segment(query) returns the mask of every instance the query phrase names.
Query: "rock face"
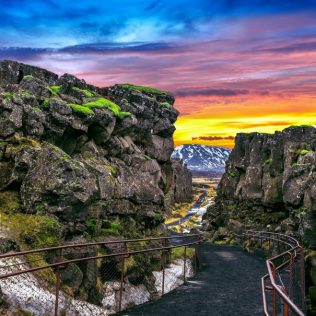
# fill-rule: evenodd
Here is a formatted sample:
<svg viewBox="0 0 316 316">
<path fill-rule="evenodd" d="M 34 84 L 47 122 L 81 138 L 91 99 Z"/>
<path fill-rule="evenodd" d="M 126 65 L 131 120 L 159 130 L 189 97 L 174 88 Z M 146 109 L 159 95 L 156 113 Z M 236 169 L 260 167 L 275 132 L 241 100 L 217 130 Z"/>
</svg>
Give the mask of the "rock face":
<svg viewBox="0 0 316 316">
<path fill-rule="evenodd" d="M 179 113 L 173 106 L 174 98 L 169 93 L 150 88 L 126 84 L 103 88 L 94 87 L 75 77 L 67 74 L 60 77 L 46 70 L 10 61 L 1 61 L 0 66 L 0 199 L 7 210 L 5 218 L 6 231 L 14 241 L 26 248 L 41 246 L 52 246 L 58 243 L 84 242 L 83 237 L 87 240 L 98 240 L 127 237 L 134 238 L 150 235 L 160 235 L 164 233 L 162 225 L 164 212 L 171 203 L 189 199 L 191 192 L 190 172 L 178 161 L 170 158 L 174 148 L 172 137 L 175 129 L 174 124 Z M 21 234 L 17 222 L 35 219 L 34 226 L 42 225 L 38 229 L 41 233 L 31 235 L 25 231 Z M 79 279 L 73 280 L 70 272 L 65 273 L 65 280 L 71 280 L 76 288 L 87 283 L 86 277 L 73 266 Z M 95 286 L 93 279 L 89 284 Z"/>
<path fill-rule="evenodd" d="M 171 159 L 172 164 L 168 171 L 166 172 L 166 176 L 171 178 L 168 182 L 172 184 L 168 190 L 168 193 L 166 197 L 165 203 L 167 208 L 168 208 L 176 203 L 179 203 L 189 201 L 192 199 L 192 175 L 190 171 L 181 159 L 175 158 Z"/>
<path fill-rule="evenodd" d="M 262 229 L 290 234 L 300 239 L 305 245 L 314 248 L 316 245 L 316 130 L 313 126 L 293 126 L 272 135 L 255 133 L 237 135 L 235 146 L 226 165 L 226 171 L 218 187 L 216 204 L 208 210 L 205 220 L 205 226 L 212 240 L 229 240 L 232 236 L 231 232 L 238 233 L 245 229 Z M 316 255 L 314 251 L 309 257 L 309 262 L 314 262 L 312 266 L 316 267 L 315 261 Z M 307 283 L 313 285 L 315 280 L 311 278 Z"/>
<path fill-rule="evenodd" d="M 254 227 L 255 223 L 258 227 L 265 228 L 268 224 L 271 229 L 282 224 L 279 228 L 284 232 L 294 232 L 310 243 L 316 242 L 310 235 L 310 230 L 316 208 L 315 192 L 316 184 L 316 171 L 315 167 L 316 159 L 316 128 L 309 126 L 293 126 L 272 135 L 255 133 L 249 134 L 238 134 L 235 146 L 226 165 L 226 171 L 218 187 L 216 204 L 214 209 L 209 212 L 210 217 L 218 211 L 221 219 L 215 218 L 213 227 L 219 226 L 215 222 L 225 223 L 236 216 L 240 216 L 245 226 Z M 247 216 L 247 209 L 250 213 Z"/>
<path fill-rule="evenodd" d="M 172 106 L 174 99 L 170 94 L 154 90 L 142 92 L 130 85 L 118 85 L 105 89 L 101 89 L 88 85 L 83 81 L 69 75 L 58 76 L 45 70 L 9 61 L 0 62 L 0 122 L 0 166 L 1 176 L 0 189 L 19 188 L 23 205 L 28 213 L 36 213 L 36 208 L 41 208 L 71 226 L 67 228 L 73 232 L 83 232 L 85 223 L 97 201 L 105 201 L 99 208 L 100 217 L 125 213 L 147 217 L 153 225 L 154 211 L 164 211 L 164 198 L 168 193 L 174 196 L 175 201 L 189 198 L 181 192 L 190 192 L 189 172 L 176 161 L 171 161 L 170 157 L 173 150 L 172 136 L 175 129 L 174 124 L 179 113 Z M 184 179 L 184 183 L 177 181 L 177 177 Z"/>
</svg>

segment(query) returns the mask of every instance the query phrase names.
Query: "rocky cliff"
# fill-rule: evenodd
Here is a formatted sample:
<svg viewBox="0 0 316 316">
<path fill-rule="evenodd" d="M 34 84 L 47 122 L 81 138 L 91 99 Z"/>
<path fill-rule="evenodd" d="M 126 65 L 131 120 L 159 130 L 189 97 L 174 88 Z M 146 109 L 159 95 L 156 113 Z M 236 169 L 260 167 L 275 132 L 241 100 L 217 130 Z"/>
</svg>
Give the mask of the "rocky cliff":
<svg viewBox="0 0 316 316">
<path fill-rule="evenodd" d="M 173 106 L 174 98 L 170 93 L 146 87 L 123 84 L 105 88 L 95 87 L 69 74 L 59 76 L 46 70 L 10 61 L 2 61 L 0 65 L 0 194 L 1 236 L 12 239 L 22 249 L 57 245 L 61 243 L 84 242 L 84 240 L 97 240 L 109 238 L 136 237 L 147 235 L 159 235 L 164 233 L 163 222 L 164 211 L 173 201 L 186 200 L 191 194 L 190 175 L 184 166 L 170 159 L 174 148 L 173 143 L 174 124 L 179 113 Z"/>
<path fill-rule="evenodd" d="M 216 204 L 209 209 L 206 218 L 206 228 L 211 239 L 229 241 L 232 237 L 231 232 L 239 233 L 242 229 L 261 229 L 285 233 L 296 236 L 309 248 L 315 248 L 316 243 L 316 129 L 312 126 L 292 126 L 280 132 L 276 132 L 274 135 L 254 133 L 237 135 L 235 146 L 226 165 L 226 171 L 218 187 Z M 308 264 L 312 265 L 311 274 L 312 278 L 308 281 L 314 294 L 312 299 L 316 302 L 316 263 L 316 253 L 310 252 L 308 256 Z"/>
</svg>

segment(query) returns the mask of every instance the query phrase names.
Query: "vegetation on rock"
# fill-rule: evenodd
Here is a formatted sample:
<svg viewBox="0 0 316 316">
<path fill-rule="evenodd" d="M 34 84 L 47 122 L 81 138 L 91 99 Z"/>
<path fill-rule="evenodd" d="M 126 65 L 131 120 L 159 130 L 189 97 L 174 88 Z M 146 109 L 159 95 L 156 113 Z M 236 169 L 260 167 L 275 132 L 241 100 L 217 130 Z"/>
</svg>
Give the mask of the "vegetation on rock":
<svg viewBox="0 0 316 316">
<path fill-rule="evenodd" d="M 168 95 L 172 95 L 169 92 L 163 91 L 153 88 L 145 86 L 136 85 L 125 83 L 127 84 L 121 84 L 120 86 L 124 88 L 133 90 L 134 91 L 147 94 L 160 95 L 164 96 Z"/>
<path fill-rule="evenodd" d="M 59 94 L 61 87 L 62 86 L 58 86 L 54 85 L 52 86 L 51 86 L 48 88 L 52 95 L 56 95 Z"/>
</svg>

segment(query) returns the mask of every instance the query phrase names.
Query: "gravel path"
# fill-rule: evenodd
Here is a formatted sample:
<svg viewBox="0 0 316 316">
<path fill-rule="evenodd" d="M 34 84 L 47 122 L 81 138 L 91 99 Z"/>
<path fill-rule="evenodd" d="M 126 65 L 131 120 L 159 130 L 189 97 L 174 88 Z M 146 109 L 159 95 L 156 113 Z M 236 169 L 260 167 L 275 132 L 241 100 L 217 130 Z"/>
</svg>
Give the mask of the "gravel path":
<svg viewBox="0 0 316 316">
<path fill-rule="evenodd" d="M 206 244 L 204 248 L 205 257 L 203 270 L 185 284 L 172 292 L 167 294 L 157 301 L 150 302 L 123 312 L 118 315 L 127 316 L 181 316 L 193 316 L 197 315 L 204 316 L 234 316 L 254 316 L 263 314 L 262 308 L 260 279 L 262 275 L 266 273 L 264 260 L 246 253 L 239 247 L 215 245 Z"/>
</svg>

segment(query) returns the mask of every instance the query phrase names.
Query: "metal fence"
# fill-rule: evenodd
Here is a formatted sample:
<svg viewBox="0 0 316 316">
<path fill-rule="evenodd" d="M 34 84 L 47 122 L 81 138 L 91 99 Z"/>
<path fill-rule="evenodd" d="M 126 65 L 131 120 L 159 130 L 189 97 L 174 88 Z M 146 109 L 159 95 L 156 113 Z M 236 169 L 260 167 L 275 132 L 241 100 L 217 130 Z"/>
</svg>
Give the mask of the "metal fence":
<svg viewBox="0 0 316 316">
<path fill-rule="evenodd" d="M 115 309 L 118 312 L 122 310 L 122 297 L 129 274 L 128 269 L 134 265 L 138 270 L 138 277 L 142 277 L 142 272 L 145 274 L 148 269 L 148 258 L 150 258 L 150 263 L 155 265 L 160 272 L 161 278 L 155 281 L 160 282 L 158 296 L 165 294 L 166 290 L 171 288 L 169 282 L 173 282 L 172 277 L 168 276 L 168 280 L 166 280 L 166 271 L 170 263 L 171 250 L 182 246 L 181 255 L 183 261 L 182 276 L 184 283 L 187 277 L 187 271 L 188 252 L 190 252 L 190 258 L 193 262 L 193 269 L 195 274 L 197 270 L 202 268 L 203 252 L 203 238 L 201 234 L 190 234 L 186 235 L 179 235 L 168 237 L 159 237 L 138 239 L 122 240 L 113 240 L 109 241 L 80 244 L 63 245 L 63 246 L 8 253 L 0 255 L 1 265 L 0 282 L 6 279 L 24 275 L 35 274 L 48 269 L 55 274 L 54 289 L 54 312 L 50 313 L 56 316 L 63 314 L 65 311 L 59 304 L 61 292 L 63 289 L 61 274 L 65 268 L 71 264 L 88 264 L 90 261 L 97 265 L 98 272 L 101 277 L 103 282 L 113 281 L 119 284 L 119 294 L 118 303 Z M 65 295 L 64 290 L 62 295 Z"/>
<path fill-rule="evenodd" d="M 270 232 L 246 231 L 242 236 L 244 246 L 247 239 L 251 246 L 258 247 L 265 250 L 268 257 L 266 261 L 267 269 L 267 274 L 261 278 L 262 291 L 264 314 L 267 316 L 271 315 L 275 316 L 280 315 L 286 316 L 295 315 L 303 316 L 305 311 L 305 282 L 304 259 L 304 250 L 295 238 L 282 234 Z"/>
</svg>

